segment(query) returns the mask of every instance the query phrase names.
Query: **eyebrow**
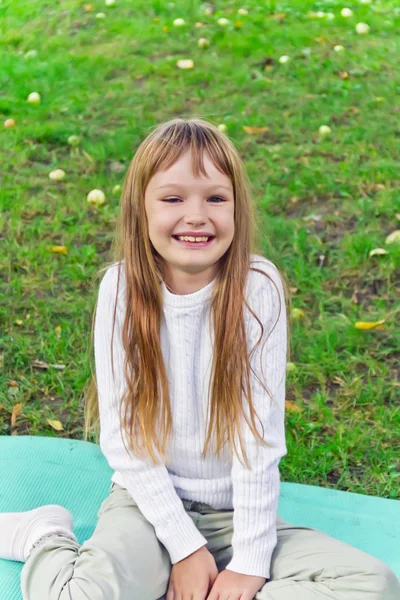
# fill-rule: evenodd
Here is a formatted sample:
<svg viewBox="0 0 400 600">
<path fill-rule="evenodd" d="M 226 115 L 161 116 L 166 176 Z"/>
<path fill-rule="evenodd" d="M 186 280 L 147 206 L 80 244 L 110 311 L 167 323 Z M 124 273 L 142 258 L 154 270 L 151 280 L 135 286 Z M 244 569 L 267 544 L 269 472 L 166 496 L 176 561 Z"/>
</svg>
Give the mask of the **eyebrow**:
<svg viewBox="0 0 400 600">
<path fill-rule="evenodd" d="M 175 187 L 184 189 L 185 187 L 184 185 L 177 183 L 168 183 L 157 187 L 156 189 Z M 214 185 L 210 186 L 210 190 L 221 188 L 222 188 L 230 192 L 232 191 L 230 187 L 229 189 L 228 187 L 221 184 L 217 184 L 219 185 Z"/>
</svg>

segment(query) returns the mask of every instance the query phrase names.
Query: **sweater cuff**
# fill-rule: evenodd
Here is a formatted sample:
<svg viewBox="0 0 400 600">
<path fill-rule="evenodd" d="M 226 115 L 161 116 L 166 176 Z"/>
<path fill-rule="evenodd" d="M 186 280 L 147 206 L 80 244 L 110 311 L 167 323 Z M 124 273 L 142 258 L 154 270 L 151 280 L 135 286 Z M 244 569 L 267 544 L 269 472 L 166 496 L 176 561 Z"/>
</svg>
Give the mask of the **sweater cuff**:
<svg viewBox="0 0 400 600">
<path fill-rule="evenodd" d="M 270 570 L 272 554 L 276 544 L 265 547 L 265 543 L 261 546 L 256 546 L 258 545 L 253 543 L 248 545 L 242 545 L 239 547 L 233 549 L 233 556 L 231 560 L 224 569 L 233 571 L 242 574 L 267 578 L 270 579 Z"/>
<path fill-rule="evenodd" d="M 180 514 L 178 519 L 171 520 L 166 526 L 155 528 L 156 535 L 158 539 L 166 548 L 170 556 L 171 564 L 177 563 L 207 544 L 207 540 L 200 532 L 195 525 L 193 521 L 183 507 L 183 512 Z"/>
</svg>

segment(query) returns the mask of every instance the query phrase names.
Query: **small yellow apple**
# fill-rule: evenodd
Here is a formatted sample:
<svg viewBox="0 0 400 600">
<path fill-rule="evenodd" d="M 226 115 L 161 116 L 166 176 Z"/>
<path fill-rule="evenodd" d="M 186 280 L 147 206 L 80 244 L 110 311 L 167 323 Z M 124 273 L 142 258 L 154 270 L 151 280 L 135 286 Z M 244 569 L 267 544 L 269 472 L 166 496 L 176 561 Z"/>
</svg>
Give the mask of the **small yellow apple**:
<svg viewBox="0 0 400 600">
<path fill-rule="evenodd" d="M 99 189 L 93 189 L 88 193 L 87 198 L 87 202 L 94 205 L 98 206 L 103 204 L 105 201 L 105 195 L 103 191 Z"/>
<path fill-rule="evenodd" d="M 347 18 L 352 16 L 353 15 L 353 11 L 351 9 L 347 8 L 343 8 L 341 11 L 341 14 L 342 16 Z"/>
<path fill-rule="evenodd" d="M 183 60 L 178 60 L 176 64 L 177 64 L 178 68 L 183 69 L 192 69 L 194 65 L 194 64 L 193 60 L 189 59 L 181 59 Z"/>
<path fill-rule="evenodd" d="M 65 177 L 65 171 L 64 171 L 61 169 L 57 169 L 52 171 L 49 173 L 49 179 L 53 181 L 60 181 L 64 179 Z"/>
<path fill-rule="evenodd" d="M 76 135 L 72 135 L 68 137 L 68 144 L 74 147 L 78 146 L 80 142 L 80 137 Z"/>
<path fill-rule="evenodd" d="M 355 28 L 356 32 L 359 34 L 367 34 L 370 30 L 370 28 L 368 24 L 364 23 L 358 23 Z"/>
<path fill-rule="evenodd" d="M 319 131 L 320 135 L 326 135 L 330 134 L 332 130 L 331 129 L 329 126 L 325 125 L 321 125 L 319 128 Z"/>
<path fill-rule="evenodd" d="M 33 104 L 37 104 L 40 103 L 41 99 L 40 94 L 36 92 L 31 92 L 33 93 L 30 93 L 27 99 L 28 102 Z"/>
<path fill-rule="evenodd" d="M 209 46 L 210 44 L 209 40 L 205 38 L 199 38 L 198 42 L 198 46 L 202 48 L 205 48 Z"/>
</svg>

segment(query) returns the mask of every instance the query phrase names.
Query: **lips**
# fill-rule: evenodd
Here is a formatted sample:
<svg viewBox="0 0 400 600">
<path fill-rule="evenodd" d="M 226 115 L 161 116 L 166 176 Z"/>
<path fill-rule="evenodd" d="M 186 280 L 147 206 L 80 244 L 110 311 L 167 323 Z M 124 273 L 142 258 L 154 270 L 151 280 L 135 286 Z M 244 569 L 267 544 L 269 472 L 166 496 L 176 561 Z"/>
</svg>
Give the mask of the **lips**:
<svg viewBox="0 0 400 600">
<path fill-rule="evenodd" d="M 207 242 L 195 242 L 185 241 L 179 240 L 177 236 L 170 236 L 176 241 L 183 247 L 189 248 L 193 250 L 199 250 L 203 248 L 210 247 L 212 244 L 215 238 L 215 236 L 211 236 Z"/>
<path fill-rule="evenodd" d="M 214 236 L 182 236 L 185 237 L 207 237 L 208 239 L 208 241 L 210 241 L 216 237 Z M 172 237 L 177 240 L 180 241 L 182 240 L 179 240 L 179 236 L 173 235 Z M 196 243 L 195 241 L 194 243 Z"/>
</svg>

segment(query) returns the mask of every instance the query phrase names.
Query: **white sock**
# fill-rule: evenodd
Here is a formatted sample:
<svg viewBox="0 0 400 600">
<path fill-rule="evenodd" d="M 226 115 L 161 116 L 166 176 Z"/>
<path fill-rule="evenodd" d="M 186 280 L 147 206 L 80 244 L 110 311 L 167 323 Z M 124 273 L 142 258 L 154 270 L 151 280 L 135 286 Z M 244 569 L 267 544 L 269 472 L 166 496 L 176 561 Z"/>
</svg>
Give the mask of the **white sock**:
<svg viewBox="0 0 400 600">
<path fill-rule="evenodd" d="M 73 532 L 73 518 L 71 513 L 65 507 L 58 505 L 46 505 L 29 511 L 21 512 L 10 512 L 0 513 L 0 558 L 11 560 L 26 562 L 33 545 L 41 538 L 49 533 L 62 534 L 76 541 L 77 539 Z"/>
</svg>

